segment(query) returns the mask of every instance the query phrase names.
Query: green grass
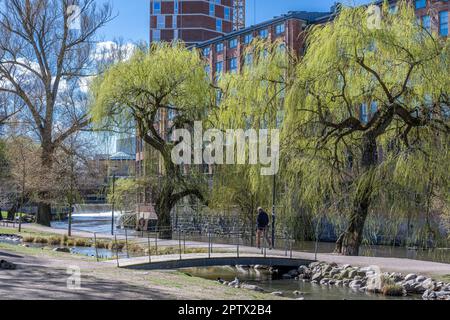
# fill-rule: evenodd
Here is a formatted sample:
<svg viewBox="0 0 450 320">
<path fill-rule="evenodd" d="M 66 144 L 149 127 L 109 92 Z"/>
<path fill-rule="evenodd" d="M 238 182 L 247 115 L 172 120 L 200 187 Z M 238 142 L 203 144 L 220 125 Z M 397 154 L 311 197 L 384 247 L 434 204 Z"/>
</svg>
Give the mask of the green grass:
<svg viewBox="0 0 450 320">
<path fill-rule="evenodd" d="M 122 281 L 128 280 L 133 284 L 137 277 L 144 281 L 145 287 L 160 287 L 170 289 L 170 294 L 176 294 L 176 292 L 183 292 L 186 296 L 186 293 L 192 293 L 192 297 L 207 299 L 207 298 L 222 299 L 239 298 L 237 299 L 273 300 L 286 299 L 282 297 L 275 297 L 271 295 L 243 289 L 237 289 L 221 285 L 214 281 L 195 277 L 191 277 L 182 272 L 174 270 L 168 271 L 151 271 L 144 275 L 137 273 L 133 270 L 111 268 L 110 266 L 102 268 L 100 264 L 98 268 L 88 268 L 83 272 L 88 272 L 90 276 L 98 276 L 113 279 L 117 278 L 117 272 L 121 275 Z M 0 249 L 8 250 L 8 252 L 38 257 L 42 259 L 60 258 L 65 260 L 69 263 L 76 263 L 78 261 L 83 261 L 92 263 L 96 263 L 95 258 L 77 255 L 73 255 L 34 248 L 23 247 L 8 244 L 0 243 Z"/>
<path fill-rule="evenodd" d="M 2 214 L 3 219 L 7 219 L 7 211 L 1 211 L 1 216 Z M 16 217 L 18 217 L 20 214 L 21 213 L 16 213 Z M 24 213 L 22 213 L 22 215 L 27 215 Z"/>
</svg>

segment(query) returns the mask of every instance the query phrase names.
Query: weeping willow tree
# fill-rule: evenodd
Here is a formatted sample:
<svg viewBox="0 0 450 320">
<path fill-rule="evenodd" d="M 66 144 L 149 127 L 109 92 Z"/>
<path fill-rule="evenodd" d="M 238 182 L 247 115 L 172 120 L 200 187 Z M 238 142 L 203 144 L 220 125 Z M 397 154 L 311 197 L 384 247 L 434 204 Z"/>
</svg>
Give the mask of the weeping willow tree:
<svg viewBox="0 0 450 320">
<path fill-rule="evenodd" d="M 294 63 L 294 57 L 280 41 L 271 43 L 256 38 L 253 43 L 246 49 L 243 59 L 244 64 L 240 73 L 229 73 L 221 76 L 217 84 L 218 95 L 220 98 L 215 108 L 211 111 L 208 119 L 211 126 L 225 132 L 229 129 L 238 129 L 245 133 L 246 140 L 245 149 L 241 149 L 241 153 L 245 153 L 246 161 L 238 160 L 241 156 L 237 144 L 233 146 L 234 150 L 233 161 L 236 165 L 225 164 L 216 166 L 210 205 L 219 208 L 226 209 L 232 206 L 237 206 L 238 213 L 246 225 L 242 228 L 250 229 L 253 233 L 256 220 L 256 209 L 260 206 L 265 208 L 269 213 L 272 203 L 273 175 L 267 175 L 261 174 L 261 169 L 267 166 L 261 158 L 250 160 L 250 155 L 252 144 L 248 129 L 261 130 L 270 130 L 280 128 L 284 113 L 284 98 L 290 75 L 289 70 Z M 275 142 L 269 136 L 269 144 Z"/>
<path fill-rule="evenodd" d="M 111 67 L 105 74 L 98 78 L 92 89 L 94 100 L 91 111 L 94 119 L 98 124 L 106 122 L 114 126 L 124 126 L 130 123 L 135 123 L 138 135 L 155 153 L 159 155 L 158 175 L 147 177 L 158 218 L 158 224 L 168 230 L 171 225 L 170 213 L 177 202 L 188 196 L 196 197 L 203 201 L 203 188 L 205 184 L 193 170 L 188 175 L 184 175 L 183 166 L 177 165 L 171 160 L 172 149 L 182 141 L 172 141 L 171 136 L 175 129 L 192 127 L 194 121 L 203 119 L 210 102 L 210 85 L 205 74 L 204 63 L 196 51 L 187 50 L 182 43 L 153 45 L 148 52 L 141 50 L 137 51 L 129 61 L 121 62 Z M 171 237 L 171 232 L 167 231 L 160 236 Z"/>
<path fill-rule="evenodd" d="M 397 14 L 390 14 L 386 3 L 382 8 L 382 18 L 378 26 L 368 25 L 369 15 L 365 8 L 344 8 L 332 23 L 313 27 L 307 39 L 307 52 L 297 67 L 296 79 L 287 97 L 287 113 L 283 135 L 290 146 L 285 151 L 287 168 L 292 174 L 288 184 L 296 187 L 299 200 L 308 205 L 318 214 L 325 207 L 336 217 L 346 218 L 345 228 L 338 238 L 336 252 L 346 255 L 358 255 L 367 218 L 381 204 L 393 213 L 390 219 L 397 220 L 411 209 L 412 200 L 423 204 L 437 197 L 448 201 L 449 164 L 448 159 L 449 107 L 449 57 L 448 42 L 418 25 L 413 8 L 401 1 Z M 425 216 L 427 210 L 418 210 L 418 214 Z"/>
</svg>

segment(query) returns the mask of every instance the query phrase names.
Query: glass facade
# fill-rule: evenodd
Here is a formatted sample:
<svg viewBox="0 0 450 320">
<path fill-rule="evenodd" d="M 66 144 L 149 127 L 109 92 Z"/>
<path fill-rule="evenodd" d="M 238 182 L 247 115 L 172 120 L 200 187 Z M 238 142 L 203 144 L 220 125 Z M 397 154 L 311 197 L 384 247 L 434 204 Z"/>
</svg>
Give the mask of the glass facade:
<svg viewBox="0 0 450 320">
<path fill-rule="evenodd" d="M 442 36 L 448 36 L 448 11 L 441 11 L 439 14 L 439 34 Z"/>
</svg>

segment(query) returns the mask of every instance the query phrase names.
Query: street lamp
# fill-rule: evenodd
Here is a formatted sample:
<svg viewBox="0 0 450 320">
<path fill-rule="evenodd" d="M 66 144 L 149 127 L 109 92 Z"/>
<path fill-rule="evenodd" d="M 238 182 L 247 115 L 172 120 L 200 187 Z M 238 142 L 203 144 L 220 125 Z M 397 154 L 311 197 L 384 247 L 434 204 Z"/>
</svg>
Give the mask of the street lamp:
<svg viewBox="0 0 450 320">
<path fill-rule="evenodd" d="M 114 172 L 112 179 L 112 211 L 111 228 L 111 235 L 114 235 L 114 230 L 115 222 L 114 224 L 115 208 L 115 187 L 116 175 Z"/>
<path fill-rule="evenodd" d="M 275 214 L 276 198 L 276 176 L 274 173 L 273 178 L 273 184 L 272 197 L 273 195 L 272 204 L 273 204 L 272 209 L 272 248 L 275 248 L 275 222 L 276 218 Z"/>
</svg>

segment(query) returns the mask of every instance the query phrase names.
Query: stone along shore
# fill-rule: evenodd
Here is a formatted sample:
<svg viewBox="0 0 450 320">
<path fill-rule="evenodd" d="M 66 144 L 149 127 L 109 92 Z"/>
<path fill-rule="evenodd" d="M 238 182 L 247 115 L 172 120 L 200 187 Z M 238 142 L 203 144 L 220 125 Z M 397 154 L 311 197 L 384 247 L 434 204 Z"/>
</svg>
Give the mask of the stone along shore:
<svg viewBox="0 0 450 320">
<path fill-rule="evenodd" d="M 406 275 L 396 272 L 381 272 L 379 268 L 375 266 L 365 267 L 353 267 L 348 264 L 339 266 L 335 263 L 317 262 L 313 262 L 307 266 L 303 265 L 282 275 L 282 279 L 309 282 L 323 286 L 337 286 L 348 287 L 355 291 L 376 293 L 393 296 L 422 295 L 423 300 L 450 300 L 450 283 L 446 283 L 421 275 L 411 273 Z M 237 279 L 231 282 L 221 282 L 225 285 L 246 289 L 258 291 L 265 291 L 258 286 L 242 283 Z M 272 269 L 265 266 L 252 266 L 256 269 Z M 281 295 L 281 293 L 273 292 L 274 295 Z"/>
</svg>

